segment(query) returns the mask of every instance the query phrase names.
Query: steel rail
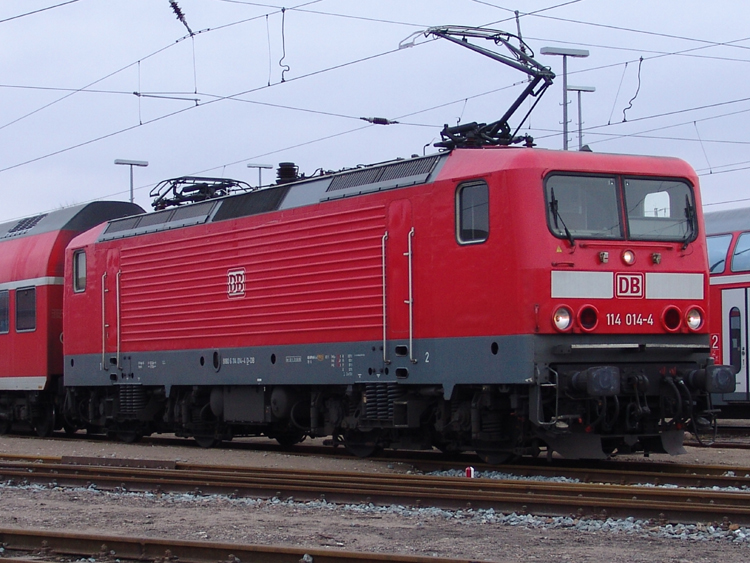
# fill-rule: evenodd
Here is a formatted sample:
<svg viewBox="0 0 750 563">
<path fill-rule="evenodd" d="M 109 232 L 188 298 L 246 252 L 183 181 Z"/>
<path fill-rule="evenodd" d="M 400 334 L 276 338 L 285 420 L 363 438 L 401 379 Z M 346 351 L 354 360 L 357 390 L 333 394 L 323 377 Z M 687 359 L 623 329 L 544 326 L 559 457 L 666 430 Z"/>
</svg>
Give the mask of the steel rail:
<svg viewBox="0 0 750 563">
<path fill-rule="evenodd" d="M 391 474 L 371 474 L 259 468 L 216 468 L 209 470 L 178 464 L 176 469 L 132 468 L 45 463 L 29 464 L 7 462 L 0 464 L 0 480 L 25 483 L 32 482 L 57 486 L 95 486 L 101 489 L 119 491 L 191 492 L 202 495 L 223 494 L 256 498 L 274 498 L 304 501 L 323 499 L 329 502 L 344 503 L 364 502 L 385 505 L 435 506 L 447 509 L 492 509 L 505 512 L 530 512 L 543 515 L 610 516 L 622 517 L 635 516 L 669 522 L 726 521 L 741 524 L 750 524 L 750 492 L 662 488 L 616 485 L 457 478 Z"/>
<path fill-rule="evenodd" d="M 511 477 L 564 477 L 578 480 L 584 483 L 595 483 L 629 485 L 670 485 L 688 487 L 750 488 L 750 466 L 706 465 L 632 461 L 590 461 L 587 466 L 579 461 L 557 460 L 553 463 L 528 458 L 523 466 L 514 464 L 496 466 L 480 463 L 473 464 L 471 459 L 460 461 L 448 461 L 438 456 L 417 456 L 412 459 L 398 457 L 399 463 L 410 466 L 425 472 L 453 470 L 464 472 L 468 464 L 474 467 L 476 471 L 507 473 Z M 38 456 L 22 454 L 0 454 L 0 460 L 83 465 L 106 465 L 116 467 L 137 467 L 207 471 L 227 471 L 240 472 L 253 470 L 245 466 L 211 465 L 163 460 L 72 456 Z M 324 455 L 329 449 L 312 446 L 309 451 L 294 451 L 294 455 Z M 375 461 L 394 462 L 394 458 L 371 458 Z M 350 454 L 342 454 L 341 458 L 350 459 Z M 423 452 L 394 452 L 418 454 Z M 278 451 L 275 446 L 268 451 Z"/>
<path fill-rule="evenodd" d="M 313 548 L 193 541 L 183 541 L 144 537 L 136 538 L 60 532 L 41 530 L 0 529 L 0 540 L 6 551 L 32 552 L 35 556 L 34 560 L 39 563 L 40 558 L 67 556 L 91 558 L 92 556 L 106 560 L 159 561 L 179 561 L 183 563 L 214 563 L 218 562 L 267 563 L 297 563 L 302 560 L 314 563 L 360 563 L 364 562 L 427 563 L 445 562 L 450 563 L 469 563 L 469 560 L 344 551 Z"/>
</svg>

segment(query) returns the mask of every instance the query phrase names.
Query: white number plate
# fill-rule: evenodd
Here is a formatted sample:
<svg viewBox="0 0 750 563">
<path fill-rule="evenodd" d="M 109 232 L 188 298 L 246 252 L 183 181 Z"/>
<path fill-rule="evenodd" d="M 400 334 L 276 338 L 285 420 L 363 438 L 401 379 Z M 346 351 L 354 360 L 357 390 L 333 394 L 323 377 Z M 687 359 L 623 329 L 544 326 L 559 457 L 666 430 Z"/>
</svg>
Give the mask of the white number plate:
<svg viewBox="0 0 750 563">
<path fill-rule="evenodd" d="M 646 315 L 638 313 L 628 313 L 624 314 L 618 313 L 610 313 L 606 314 L 607 326 L 642 326 L 647 325 L 654 326 L 653 314 Z"/>
</svg>

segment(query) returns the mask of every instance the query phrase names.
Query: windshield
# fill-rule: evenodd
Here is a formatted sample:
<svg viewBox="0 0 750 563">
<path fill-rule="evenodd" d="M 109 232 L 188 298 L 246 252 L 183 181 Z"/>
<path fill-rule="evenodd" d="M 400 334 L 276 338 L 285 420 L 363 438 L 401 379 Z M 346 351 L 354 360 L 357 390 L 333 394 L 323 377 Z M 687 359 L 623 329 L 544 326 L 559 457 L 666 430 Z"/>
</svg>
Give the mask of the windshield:
<svg viewBox="0 0 750 563">
<path fill-rule="evenodd" d="M 584 176 L 553 174 L 547 178 L 545 186 L 549 227 L 555 235 L 573 241 L 577 239 L 616 239 L 678 241 L 683 242 L 694 238 L 696 231 L 695 212 L 691 187 L 684 181 L 668 179 L 624 178 L 616 176 Z M 625 213 L 620 209 L 623 202 L 626 208 Z"/>
<path fill-rule="evenodd" d="M 549 217 L 549 222 L 554 233 L 562 237 L 567 237 L 565 227 L 574 238 L 622 238 L 622 231 L 615 178 L 557 175 L 548 178 L 546 186 Z"/>
<path fill-rule="evenodd" d="M 691 190 L 685 182 L 673 180 L 627 179 L 624 182 L 625 199 L 627 207 L 629 238 L 641 240 L 660 240 L 683 241 L 689 239 L 694 232 L 694 209 Z"/>
</svg>

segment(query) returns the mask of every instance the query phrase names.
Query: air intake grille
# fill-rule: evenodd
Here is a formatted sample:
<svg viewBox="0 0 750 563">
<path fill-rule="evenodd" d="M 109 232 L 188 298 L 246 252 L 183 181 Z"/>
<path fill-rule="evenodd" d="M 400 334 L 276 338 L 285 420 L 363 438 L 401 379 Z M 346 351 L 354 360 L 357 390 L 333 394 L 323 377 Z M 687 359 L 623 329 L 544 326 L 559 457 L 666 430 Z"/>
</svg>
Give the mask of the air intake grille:
<svg viewBox="0 0 750 563">
<path fill-rule="evenodd" d="M 337 175 L 332 181 L 326 192 L 329 192 L 383 182 L 429 174 L 440 157 L 435 155 L 434 157 L 415 159 L 373 168 L 367 168 Z"/>
<path fill-rule="evenodd" d="M 29 230 L 38 224 L 47 214 L 42 214 L 36 216 L 23 219 L 7 232 L 8 235 L 18 233 Z"/>
</svg>

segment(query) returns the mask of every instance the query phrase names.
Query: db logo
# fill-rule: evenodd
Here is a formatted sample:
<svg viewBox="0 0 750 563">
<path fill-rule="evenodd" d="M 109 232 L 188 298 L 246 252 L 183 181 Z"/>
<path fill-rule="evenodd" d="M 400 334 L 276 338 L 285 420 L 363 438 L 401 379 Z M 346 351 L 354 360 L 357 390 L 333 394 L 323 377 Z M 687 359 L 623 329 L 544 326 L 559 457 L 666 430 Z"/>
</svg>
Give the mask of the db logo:
<svg viewBox="0 0 750 563">
<path fill-rule="evenodd" d="M 230 270 L 227 273 L 227 293 L 229 298 L 245 297 L 245 268 Z"/>
<path fill-rule="evenodd" d="M 642 298 L 644 295 L 644 278 L 643 274 L 618 273 L 615 278 L 616 292 L 616 297 L 629 298 Z"/>
</svg>

